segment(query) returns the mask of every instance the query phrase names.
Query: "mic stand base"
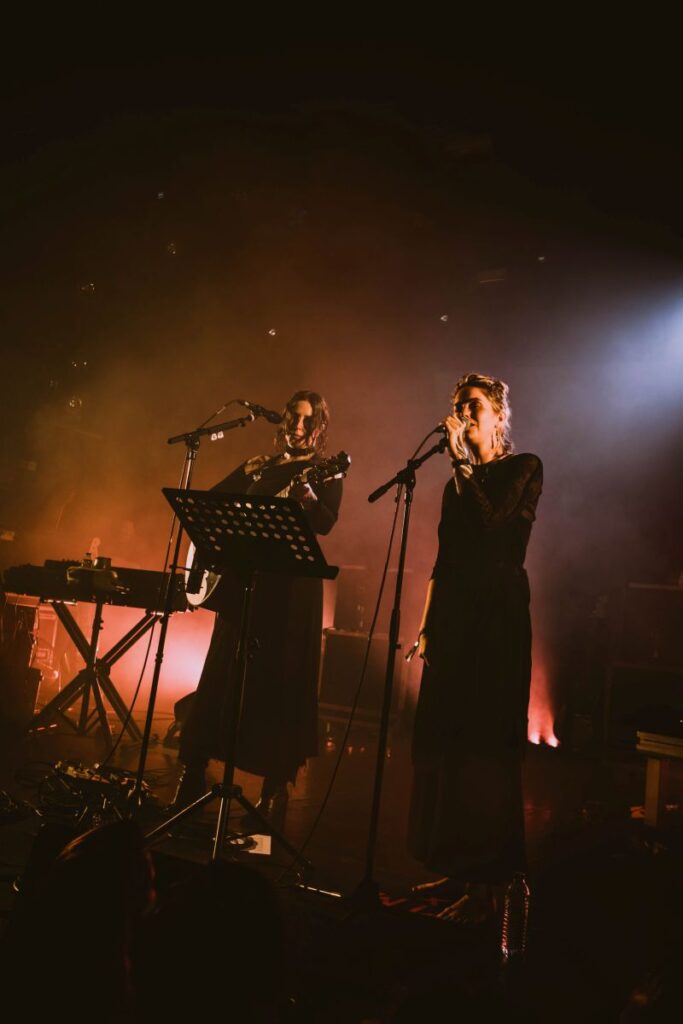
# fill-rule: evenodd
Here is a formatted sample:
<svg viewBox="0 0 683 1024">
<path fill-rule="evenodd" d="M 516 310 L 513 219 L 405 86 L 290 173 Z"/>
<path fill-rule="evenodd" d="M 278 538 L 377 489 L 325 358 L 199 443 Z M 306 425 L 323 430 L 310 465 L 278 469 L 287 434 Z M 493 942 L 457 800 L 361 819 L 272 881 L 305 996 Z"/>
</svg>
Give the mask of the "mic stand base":
<svg viewBox="0 0 683 1024">
<path fill-rule="evenodd" d="M 363 913 L 370 913 L 381 909 L 382 905 L 380 898 L 380 891 L 378 883 L 374 879 L 368 878 L 364 878 L 351 893 L 344 898 L 344 905 L 348 910 L 351 915 Z"/>
</svg>

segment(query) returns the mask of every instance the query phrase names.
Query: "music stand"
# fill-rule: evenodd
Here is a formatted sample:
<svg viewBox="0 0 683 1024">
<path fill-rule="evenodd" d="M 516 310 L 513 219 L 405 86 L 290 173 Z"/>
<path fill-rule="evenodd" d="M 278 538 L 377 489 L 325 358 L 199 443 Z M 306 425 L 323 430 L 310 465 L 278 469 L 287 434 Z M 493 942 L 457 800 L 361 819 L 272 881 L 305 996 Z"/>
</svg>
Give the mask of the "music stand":
<svg viewBox="0 0 683 1024">
<path fill-rule="evenodd" d="M 195 546 L 203 567 L 220 573 L 227 570 L 240 577 L 242 588 L 242 601 L 239 637 L 235 658 L 233 703 L 226 732 L 223 781 L 146 835 L 147 842 L 155 842 L 176 824 L 218 798 L 220 805 L 211 859 L 218 859 L 224 843 L 231 799 L 235 799 L 246 812 L 294 858 L 309 872 L 313 867 L 257 809 L 233 782 L 242 705 L 248 665 L 249 631 L 252 599 L 257 573 L 261 571 L 296 576 L 333 579 L 338 575 L 338 567 L 328 565 L 299 502 L 290 498 L 223 494 L 219 492 L 162 488 L 163 493 Z"/>
</svg>

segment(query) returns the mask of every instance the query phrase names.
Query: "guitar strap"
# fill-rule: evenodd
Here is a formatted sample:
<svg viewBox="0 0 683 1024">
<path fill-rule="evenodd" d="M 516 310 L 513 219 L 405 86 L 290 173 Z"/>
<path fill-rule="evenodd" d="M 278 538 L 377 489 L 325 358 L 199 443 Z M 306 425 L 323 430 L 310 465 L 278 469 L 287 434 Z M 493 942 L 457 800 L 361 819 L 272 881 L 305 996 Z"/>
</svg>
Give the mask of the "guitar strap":
<svg viewBox="0 0 683 1024">
<path fill-rule="evenodd" d="M 293 448 L 286 444 L 285 453 L 293 457 L 297 456 L 302 457 L 309 458 L 314 455 L 316 451 L 315 447 L 299 448 Z"/>
<path fill-rule="evenodd" d="M 246 463 L 244 469 L 245 474 L 250 477 L 253 482 L 258 482 L 262 477 L 264 472 L 272 466 L 278 463 L 278 460 L 284 460 L 280 465 L 286 465 L 301 461 L 308 461 L 315 452 L 315 449 L 292 449 L 270 457 L 262 456 L 255 457 Z M 279 491 L 272 496 L 288 496 L 283 492 Z"/>
</svg>

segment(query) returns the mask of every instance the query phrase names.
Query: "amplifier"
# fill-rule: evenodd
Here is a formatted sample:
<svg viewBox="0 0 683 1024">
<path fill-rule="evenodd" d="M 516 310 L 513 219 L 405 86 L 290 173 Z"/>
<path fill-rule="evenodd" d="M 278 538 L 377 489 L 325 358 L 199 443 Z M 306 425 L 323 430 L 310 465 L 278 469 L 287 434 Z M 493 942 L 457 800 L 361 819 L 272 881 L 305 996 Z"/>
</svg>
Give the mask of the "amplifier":
<svg viewBox="0 0 683 1024">
<path fill-rule="evenodd" d="M 628 667 L 620 666 L 613 669 L 610 680 L 609 697 L 605 727 L 608 744 L 635 748 L 637 730 L 656 731 L 658 727 L 663 731 L 669 731 L 674 727 L 657 724 L 668 720 L 679 721 L 683 716 L 683 670 L 664 671 L 639 667 Z"/>
<path fill-rule="evenodd" d="M 341 565 L 335 582 L 336 594 L 334 617 L 334 626 L 336 631 L 355 632 L 361 633 L 369 623 L 372 612 L 372 600 L 373 596 L 369 591 L 368 571 L 365 565 Z"/>
<path fill-rule="evenodd" d="M 659 584 L 630 583 L 623 590 L 611 617 L 611 648 L 607 668 L 604 714 L 604 735 L 608 744 L 635 747 L 637 728 L 644 728 L 644 721 L 653 715 L 683 711 L 683 586 Z"/>
<path fill-rule="evenodd" d="M 35 644 L 38 613 L 37 601 L 4 595 L 0 612 L 0 721 L 7 725 L 23 728 L 29 723 L 34 712 L 41 674 L 39 669 L 30 667 Z"/>
<path fill-rule="evenodd" d="M 368 635 L 364 633 L 327 628 L 324 632 L 324 643 L 319 695 L 321 710 L 329 712 L 333 710 L 347 714 L 351 707 L 357 690 L 367 649 Z M 357 709 L 364 718 L 373 717 L 379 721 L 383 697 L 388 649 L 388 635 L 378 633 L 372 640 L 366 673 Z M 392 712 L 396 713 L 402 708 L 404 694 L 403 677 L 405 662 L 399 650 L 396 660 L 396 671 L 394 683 Z"/>
<path fill-rule="evenodd" d="M 683 586 L 631 583 L 625 588 L 615 624 L 614 662 L 625 664 L 683 670 Z"/>
</svg>

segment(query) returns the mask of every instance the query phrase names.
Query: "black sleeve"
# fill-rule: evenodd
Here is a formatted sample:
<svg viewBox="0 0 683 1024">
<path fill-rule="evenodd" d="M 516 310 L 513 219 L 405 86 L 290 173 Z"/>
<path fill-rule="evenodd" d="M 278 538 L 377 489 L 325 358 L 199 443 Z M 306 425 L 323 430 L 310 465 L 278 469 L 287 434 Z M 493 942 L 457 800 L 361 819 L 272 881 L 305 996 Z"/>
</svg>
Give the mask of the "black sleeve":
<svg viewBox="0 0 683 1024">
<path fill-rule="evenodd" d="M 246 464 L 243 463 L 215 485 L 209 489 L 212 491 L 217 491 L 228 494 L 232 493 L 237 494 L 242 494 L 247 492 L 249 482 L 249 478 L 245 472 L 244 468 Z"/>
<path fill-rule="evenodd" d="M 312 487 L 318 498 L 317 501 L 308 503 L 304 506 L 308 521 L 314 532 L 319 535 L 326 535 L 331 531 L 337 520 L 341 501 L 343 488 L 341 479 L 334 479 L 323 484 Z"/>
<path fill-rule="evenodd" d="M 514 457 L 510 466 L 511 471 L 508 485 L 494 504 L 484 490 L 474 475 L 469 478 L 461 477 L 463 492 L 470 500 L 469 504 L 484 527 L 498 526 L 521 515 L 531 521 L 535 519 L 535 508 L 542 489 L 543 471 L 541 460 L 533 454 L 524 454 Z"/>
<path fill-rule="evenodd" d="M 447 510 L 453 498 L 457 493 L 452 477 L 445 485 L 442 497 L 441 508 L 441 516 L 439 526 L 439 534 L 441 531 L 441 525 L 444 521 L 447 515 Z M 433 567 L 430 577 L 431 581 L 435 579 L 439 563 L 439 558 L 440 550 L 438 551 L 436 561 Z M 441 546 L 439 543 L 439 550 Z"/>
</svg>

